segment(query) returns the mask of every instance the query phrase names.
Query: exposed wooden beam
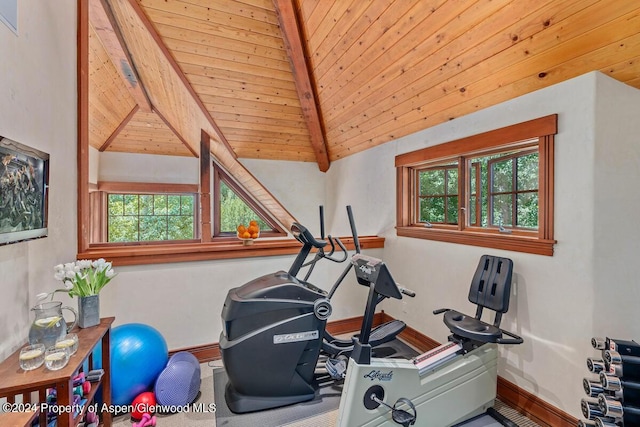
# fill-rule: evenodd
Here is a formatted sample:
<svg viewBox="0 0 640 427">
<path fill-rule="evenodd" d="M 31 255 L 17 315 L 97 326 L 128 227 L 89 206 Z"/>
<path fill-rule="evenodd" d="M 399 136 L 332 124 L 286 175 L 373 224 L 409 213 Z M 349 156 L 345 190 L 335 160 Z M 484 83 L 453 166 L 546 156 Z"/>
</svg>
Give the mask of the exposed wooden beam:
<svg viewBox="0 0 640 427">
<path fill-rule="evenodd" d="M 211 173 L 212 163 L 210 153 L 211 137 L 203 130 L 201 131 L 200 168 L 200 183 L 199 187 L 200 195 L 200 228 L 201 242 L 210 242 L 212 238 L 211 219 Z"/>
<path fill-rule="evenodd" d="M 119 134 L 127 125 L 129 122 L 138 111 L 140 109 L 139 105 L 135 105 L 131 111 L 114 131 L 107 139 L 102 145 L 99 149 L 100 152 L 104 152 L 111 144 Z"/>
<path fill-rule="evenodd" d="M 130 5 L 140 22 L 142 28 L 144 28 L 155 44 L 155 50 L 156 54 L 161 56 L 160 60 L 163 64 L 163 71 L 166 65 L 170 67 L 166 71 L 170 73 L 172 70 L 171 80 L 177 77 L 182 84 L 179 90 L 186 90 L 187 95 L 196 106 L 207 121 L 209 126 L 213 130 L 208 132 L 210 136 L 215 138 L 217 142 L 223 144 L 227 151 L 235 158 L 238 158 L 233 149 L 222 132 L 197 94 L 182 70 L 156 30 L 155 27 L 144 12 L 139 4 L 136 0 L 129 0 Z M 174 94 L 165 93 L 164 96 L 170 98 Z M 146 62 L 142 61 L 141 63 L 146 65 Z M 195 146 L 193 151 L 197 151 Z"/>
<path fill-rule="evenodd" d="M 146 112 L 152 112 L 152 107 L 137 74 L 134 66 L 126 49 L 109 8 L 102 0 L 89 0 L 89 20 L 114 65 L 129 91 L 138 105 L 141 111 Z"/>
<path fill-rule="evenodd" d="M 194 149 L 182 136 L 173 126 L 171 122 L 158 111 L 155 111 L 156 114 L 174 134 L 182 143 L 193 155 L 195 158 L 199 157 L 199 151 L 194 150 Z"/>
<path fill-rule="evenodd" d="M 200 152 L 201 131 L 205 131 L 211 138 L 210 153 L 239 183 L 246 190 L 288 230 L 295 219 L 238 160 L 211 117 L 195 94 L 192 88 L 136 0 L 104 0 L 108 2 L 121 33 L 135 64 L 145 64 L 137 69 L 154 109 L 162 115 L 180 137 L 184 139 L 189 147 L 196 153 Z"/>
<path fill-rule="evenodd" d="M 77 240 L 77 248 L 79 253 L 88 249 L 90 242 L 90 231 L 91 217 L 89 191 L 89 123 L 88 119 L 89 103 L 89 12 L 84 2 L 78 2 L 77 15 L 78 22 L 77 45 L 77 80 L 78 102 L 77 108 L 78 128 L 77 173 L 77 197 L 78 203 Z"/>
<path fill-rule="evenodd" d="M 295 10 L 292 0 L 274 0 L 275 7 L 293 74 L 295 83 L 303 113 L 309 132 L 312 144 L 320 170 L 324 172 L 329 169 L 329 159 L 319 112 L 316 101 L 316 97 L 308 68 Z"/>
</svg>

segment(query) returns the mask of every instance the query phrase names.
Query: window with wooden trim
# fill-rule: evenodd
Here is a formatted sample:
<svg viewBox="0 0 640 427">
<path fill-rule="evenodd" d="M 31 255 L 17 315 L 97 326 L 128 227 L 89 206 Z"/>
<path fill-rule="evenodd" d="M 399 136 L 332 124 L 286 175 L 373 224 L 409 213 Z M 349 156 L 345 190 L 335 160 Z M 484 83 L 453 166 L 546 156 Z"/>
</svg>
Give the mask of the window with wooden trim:
<svg viewBox="0 0 640 427">
<path fill-rule="evenodd" d="M 554 136 L 557 132 L 557 114 L 408 153 L 396 157 L 397 179 L 397 235 L 547 255 L 553 255 L 553 165 Z"/>
<path fill-rule="evenodd" d="M 180 242 L 197 241 L 199 230 L 199 218 L 198 185 L 161 183 L 113 182 L 100 182 L 90 194 L 92 209 L 91 234 L 93 243 L 135 243 Z"/>
<path fill-rule="evenodd" d="M 109 193 L 107 197 L 107 242 L 114 242 L 169 241 L 195 239 L 197 219 L 196 210 L 196 195 L 187 193 L 179 194 L 145 194 Z"/>
<path fill-rule="evenodd" d="M 102 182 L 97 185 L 97 191 L 91 193 L 93 211 L 92 231 L 93 243 L 139 243 L 200 241 L 202 230 L 200 223 L 199 189 L 197 184 Z M 255 219 L 260 227 L 260 237 L 283 237 L 287 234 L 278 223 L 267 213 L 221 168 L 214 163 L 212 167 L 213 173 L 213 206 L 210 213 L 213 226 L 211 240 L 236 239 L 236 230 L 239 224 L 248 224 Z"/>
<path fill-rule="evenodd" d="M 226 173 L 221 167 L 214 163 L 213 168 L 213 238 L 236 237 L 236 231 L 239 224 L 247 225 L 253 220 L 257 221 L 260 229 L 260 237 L 283 237 L 288 235 L 274 219 L 243 190 L 241 186 Z"/>
</svg>

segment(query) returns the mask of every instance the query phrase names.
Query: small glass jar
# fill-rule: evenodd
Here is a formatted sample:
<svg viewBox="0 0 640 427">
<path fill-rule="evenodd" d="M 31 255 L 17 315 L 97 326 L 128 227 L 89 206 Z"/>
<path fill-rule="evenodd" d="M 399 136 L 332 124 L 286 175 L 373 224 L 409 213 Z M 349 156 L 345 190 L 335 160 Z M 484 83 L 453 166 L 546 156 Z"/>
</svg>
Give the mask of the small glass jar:
<svg viewBox="0 0 640 427">
<path fill-rule="evenodd" d="M 60 338 L 56 342 L 55 347 L 58 348 L 68 347 L 70 356 L 73 356 L 77 352 L 78 346 L 78 335 L 74 333 L 70 333 Z"/>
<path fill-rule="evenodd" d="M 32 344 L 34 345 L 29 345 L 21 349 L 19 357 L 19 362 L 20 366 L 23 370 L 28 371 L 36 369 L 41 366 L 44 362 L 45 358 L 45 348 L 44 344 Z"/>
<path fill-rule="evenodd" d="M 58 370 L 64 368 L 68 364 L 70 356 L 70 347 L 64 347 L 60 348 L 53 346 L 48 348 L 45 352 L 44 362 L 47 369 L 53 371 Z"/>
</svg>

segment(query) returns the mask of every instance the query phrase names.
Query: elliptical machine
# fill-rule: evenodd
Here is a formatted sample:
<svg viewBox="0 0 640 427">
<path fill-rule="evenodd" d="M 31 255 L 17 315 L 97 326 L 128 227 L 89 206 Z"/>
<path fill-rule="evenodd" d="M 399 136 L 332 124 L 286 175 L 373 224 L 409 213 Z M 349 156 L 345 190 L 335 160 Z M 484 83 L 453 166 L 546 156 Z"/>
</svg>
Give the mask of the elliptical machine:
<svg viewBox="0 0 640 427">
<path fill-rule="evenodd" d="M 521 344 L 522 338 L 499 327 L 502 314 L 508 312 L 513 263 L 510 259 L 484 255 L 480 260 L 469 291 L 469 301 L 477 305 L 476 316 L 468 316 L 451 309 L 438 309 L 433 314 L 444 313 L 444 322 L 452 332 L 449 342 L 410 360 L 372 358 L 364 324 L 351 356 L 341 398 L 337 423 L 339 427 L 380 426 L 400 425 L 408 427 L 414 424 L 431 427 L 461 426 L 468 421 L 477 426 L 501 425 L 516 426 L 492 408 L 496 396 L 498 344 Z M 382 260 L 355 254 L 352 260 L 359 283 L 370 287 L 370 301 L 380 294 L 398 298 L 401 292 Z M 493 324 L 483 322 L 481 318 L 484 307 L 496 312 Z M 372 311 L 369 304 L 365 313 L 365 323 L 372 320 Z"/>
<path fill-rule="evenodd" d="M 347 258 L 347 250 L 339 239 L 328 236 L 328 242 L 324 238 L 323 213 L 320 209 L 322 240 L 316 240 L 307 228 L 297 223 L 291 226 L 292 235 L 303 245 L 288 272 L 280 271 L 262 276 L 228 292 L 222 312 L 223 328 L 219 342 L 222 359 L 228 376 L 225 397 L 228 408 L 235 413 L 244 413 L 279 407 L 313 399 L 316 391 L 314 374 L 321 350 L 332 360 L 339 356 L 348 357 L 353 348 L 353 341 L 336 339 L 326 329 L 326 322 L 332 311 L 330 299 L 353 266 L 351 262 L 328 293 L 307 281 L 317 262 L 323 258 L 335 262 L 344 262 Z M 394 339 L 406 326 L 403 322 L 395 320 L 371 330 L 371 324 L 366 328 L 373 347 Z M 356 249 L 359 254 L 360 247 L 351 208 L 347 205 L 347 211 Z M 326 365 L 338 379 L 343 376 L 344 363 Z M 296 277 L 302 268 L 308 265 L 309 269 L 303 280 Z M 333 256 L 337 244 L 344 253 L 343 259 Z M 317 253 L 310 262 L 304 262 L 314 248 Z M 327 254 L 323 249 L 329 244 L 332 249 Z"/>
</svg>

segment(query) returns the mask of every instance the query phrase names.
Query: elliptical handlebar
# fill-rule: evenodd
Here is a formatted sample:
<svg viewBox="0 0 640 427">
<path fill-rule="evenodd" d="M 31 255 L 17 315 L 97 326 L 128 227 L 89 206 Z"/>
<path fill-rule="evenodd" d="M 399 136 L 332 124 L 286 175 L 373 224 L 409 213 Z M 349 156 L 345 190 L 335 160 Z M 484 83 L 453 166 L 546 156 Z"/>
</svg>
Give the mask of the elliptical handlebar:
<svg viewBox="0 0 640 427">
<path fill-rule="evenodd" d="M 323 258 L 340 264 L 348 259 L 348 251 L 345 245 L 339 238 L 328 235 L 325 241 L 324 212 L 323 206 L 319 206 L 319 211 L 321 240 L 316 239 L 307 228 L 296 222 L 291 225 L 291 231 L 294 237 L 304 245 L 290 269 L 288 273 L 295 277 L 302 267 L 310 266 L 303 280 L 308 280 L 317 262 Z M 353 238 L 356 253 L 360 254 L 361 248 L 351 207 L 351 205 L 346 206 L 349 223 Z M 350 262 L 345 270 L 334 284 L 329 293 L 329 299 L 334 294 L 340 284 L 346 276 L 352 266 Z M 305 262 L 312 248 L 316 248 L 318 253 L 309 261 Z M 333 257 L 337 245 L 343 253 L 341 257 Z M 330 249 L 327 254 L 324 249 L 328 245 L 330 245 Z"/>
<path fill-rule="evenodd" d="M 356 253 L 360 253 L 361 251 L 358 235 L 356 228 L 351 206 L 347 204 L 347 208 L 346 206 L 349 221 L 352 234 L 354 240 L 354 244 L 356 252 Z"/>
<path fill-rule="evenodd" d="M 330 235 L 327 235 L 328 239 L 331 246 L 331 250 L 328 254 L 324 254 L 323 257 L 324 258 L 337 263 L 341 263 L 345 261 L 348 257 L 346 248 L 339 238 L 334 238 Z M 343 255 L 341 258 L 336 258 L 332 257 L 335 250 L 334 241 L 339 246 L 342 251 Z"/>
<path fill-rule="evenodd" d="M 291 226 L 291 231 L 294 237 L 304 245 L 309 245 L 319 249 L 323 248 L 327 245 L 327 241 L 322 241 L 315 239 L 309 230 L 305 227 L 298 223 L 293 223 Z"/>
</svg>

